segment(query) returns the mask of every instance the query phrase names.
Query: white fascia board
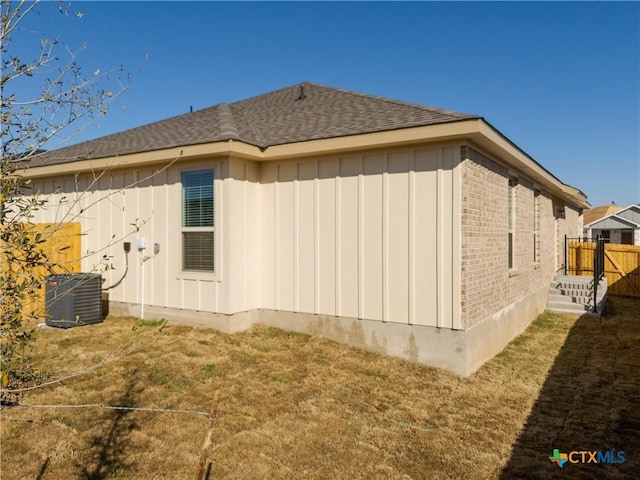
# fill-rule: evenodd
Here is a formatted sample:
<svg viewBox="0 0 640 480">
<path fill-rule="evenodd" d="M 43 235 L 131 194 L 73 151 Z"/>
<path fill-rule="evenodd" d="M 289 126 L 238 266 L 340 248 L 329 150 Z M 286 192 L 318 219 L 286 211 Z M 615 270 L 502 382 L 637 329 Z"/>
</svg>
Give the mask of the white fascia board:
<svg viewBox="0 0 640 480">
<path fill-rule="evenodd" d="M 57 176 L 76 173 L 145 166 L 156 164 L 166 164 L 209 157 L 216 157 L 233 156 L 243 158 L 253 158 L 261 155 L 261 150 L 257 147 L 238 141 L 228 140 L 229 141 L 177 147 L 166 149 L 100 158 L 48 165 L 29 167 L 15 173 L 25 178 L 33 178 Z"/>
<path fill-rule="evenodd" d="M 628 210 L 632 209 L 637 211 L 640 212 L 640 205 L 636 204 L 631 204 L 626 207 L 622 208 L 614 213 L 617 215 Z"/>
<path fill-rule="evenodd" d="M 54 176 L 87 171 L 93 171 L 181 161 L 209 157 L 230 156 L 260 161 L 273 161 L 361 150 L 367 150 L 433 142 L 463 141 L 467 140 L 478 145 L 502 162 L 527 176 L 560 198 L 580 208 L 587 208 L 589 205 L 581 192 L 563 183 L 482 118 L 447 123 L 409 128 L 270 146 L 265 149 L 239 141 L 230 140 L 205 144 L 184 146 L 160 150 L 50 165 L 31 167 L 18 173 L 28 178 Z"/>
</svg>

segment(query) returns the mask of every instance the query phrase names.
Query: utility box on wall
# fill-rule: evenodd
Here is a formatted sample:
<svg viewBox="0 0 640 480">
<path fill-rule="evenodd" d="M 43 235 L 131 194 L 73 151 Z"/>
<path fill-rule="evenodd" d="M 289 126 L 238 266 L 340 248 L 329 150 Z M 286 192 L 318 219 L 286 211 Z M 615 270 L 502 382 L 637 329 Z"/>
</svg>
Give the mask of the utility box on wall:
<svg viewBox="0 0 640 480">
<path fill-rule="evenodd" d="M 85 273 L 53 275 L 47 277 L 45 288 L 46 306 L 46 325 L 65 328 L 102 322 L 102 278 L 101 274 Z"/>
</svg>

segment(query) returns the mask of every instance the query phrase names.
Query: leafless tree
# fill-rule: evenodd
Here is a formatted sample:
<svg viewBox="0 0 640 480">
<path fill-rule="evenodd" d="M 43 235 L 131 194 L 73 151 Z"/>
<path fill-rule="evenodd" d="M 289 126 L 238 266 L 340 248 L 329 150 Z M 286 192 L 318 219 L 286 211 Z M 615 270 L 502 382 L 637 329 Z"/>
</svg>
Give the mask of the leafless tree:
<svg viewBox="0 0 640 480">
<path fill-rule="evenodd" d="M 121 66 L 111 69 L 86 72 L 78 61 L 86 46 L 74 48 L 61 42 L 58 37 L 45 37 L 29 28 L 29 21 L 44 8 L 50 9 L 55 6 L 60 16 L 81 18 L 82 14 L 62 2 L 20 1 L 1 0 L 0 29 L 0 56 L 2 68 L 0 83 L 0 122 L 2 133 L 0 176 L 0 354 L 1 403 L 6 405 L 17 402 L 20 395 L 15 392 L 26 391 L 28 385 L 43 381 L 33 367 L 30 358 L 39 313 L 24 306 L 33 302 L 42 281 L 42 274 L 35 273 L 50 269 L 51 265 L 43 248 L 46 237 L 32 228 L 33 215 L 47 203 L 21 173 L 39 156 L 48 149 L 60 147 L 106 113 L 113 101 L 130 87 L 130 79 Z M 34 53 L 29 59 L 17 54 L 18 38 L 21 46 L 26 42 L 35 47 Z"/>
</svg>

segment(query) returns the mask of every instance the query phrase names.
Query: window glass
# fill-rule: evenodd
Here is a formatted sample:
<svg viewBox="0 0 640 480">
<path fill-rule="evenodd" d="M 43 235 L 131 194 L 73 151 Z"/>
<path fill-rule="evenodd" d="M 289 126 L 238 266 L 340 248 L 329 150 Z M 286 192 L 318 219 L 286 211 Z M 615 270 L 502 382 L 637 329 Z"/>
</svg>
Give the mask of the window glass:
<svg viewBox="0 0 640 480">
<path fill-rule="evenodd" d="M 186 271 L 201 271 L 214 272 L 214 243 L 215 239 L 214 220 L 214 173 L 212 168 L 207 170 L 186 171 L 181 173 L 182 191 L 182 269 Z"/>
</svg>

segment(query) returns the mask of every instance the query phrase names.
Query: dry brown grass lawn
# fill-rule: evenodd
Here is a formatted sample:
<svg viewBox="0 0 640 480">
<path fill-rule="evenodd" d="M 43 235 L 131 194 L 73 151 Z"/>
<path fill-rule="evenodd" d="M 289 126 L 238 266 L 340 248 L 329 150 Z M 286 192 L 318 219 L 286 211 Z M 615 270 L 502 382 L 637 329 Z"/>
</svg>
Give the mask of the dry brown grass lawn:
<svg viewBox="0 0 640 480">
<path fill-rule="evenodd" d="M 640 437 L 639 432 L 640 300 L 612 299 L 609 314 L 601 319 L 545 313 L 507 348 L 470 378 L 463 379 L 439 370 L 342 346 L 326 340 L 269 328 L 259 328 L 229 336 L 211 330 L 169 325 L 163 327 L 131 318 L 110 318 L 102 324 L 66 330 L 46 329 L 38 337 L 38 366 L 51 372 L 70 372 L 97 364 L 131 342 L 137 347 L 133 352 L 90 373 L 38 391 L 25 398 L 22 403 L 67 405 L 98 403 L 113 405 L 208 411 L 214 390 L 222 390 L 210 457 L 212 479 L 408 479 L 629 478 L 640 469 Z M 4 409 L 1 413 L 1 479 L 193 479 L 208 419 L 201 415 L 96 409 L 43 409 L 21 407 Z M 570 465 L 561 470 L 548 460 L 552 446 L 567 449 L 626 450 L 628 462 L 622 465 Z"/>
</svg>

